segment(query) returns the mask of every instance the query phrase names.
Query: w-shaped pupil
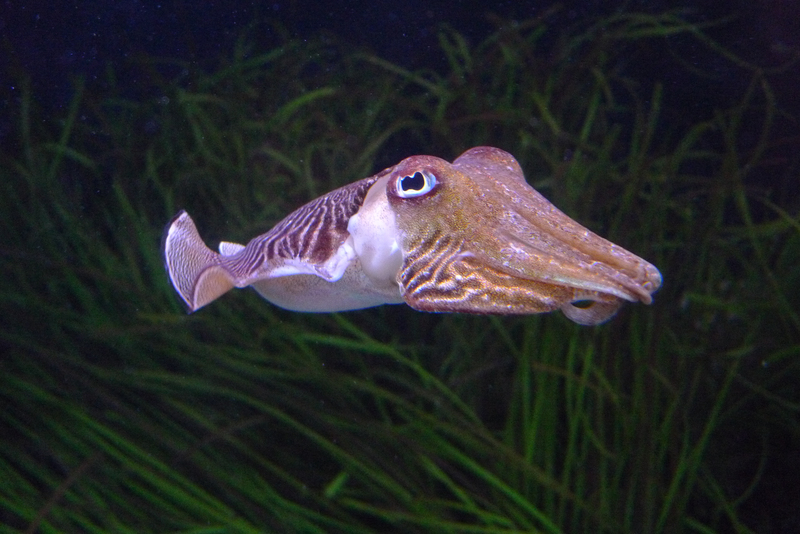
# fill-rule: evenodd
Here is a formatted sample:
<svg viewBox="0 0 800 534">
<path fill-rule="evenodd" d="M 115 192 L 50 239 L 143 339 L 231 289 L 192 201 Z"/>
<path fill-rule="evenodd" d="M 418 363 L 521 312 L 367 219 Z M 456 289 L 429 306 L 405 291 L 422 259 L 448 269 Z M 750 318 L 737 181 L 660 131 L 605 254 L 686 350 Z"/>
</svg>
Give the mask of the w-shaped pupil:
<svg viewBox="0 0 800 534">
<path fill-rule="evenodd" d="M 401 186 L 404 191 L 408 191 L 412 190 L 417 191 L 421 190 L 425 184 L 425 179 L 422 173 L 418 172 L 410 176 L 404 177 L 401 181 Z"/>
</svg>

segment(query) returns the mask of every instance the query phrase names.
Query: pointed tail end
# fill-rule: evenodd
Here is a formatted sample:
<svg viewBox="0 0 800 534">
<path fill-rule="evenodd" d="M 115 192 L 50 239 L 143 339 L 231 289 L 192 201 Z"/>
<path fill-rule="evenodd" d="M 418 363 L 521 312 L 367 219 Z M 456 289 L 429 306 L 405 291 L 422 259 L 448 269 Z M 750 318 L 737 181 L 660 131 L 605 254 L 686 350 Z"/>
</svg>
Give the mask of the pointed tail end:
<svg viewBox="0 0 800 534">
<path fill-rule="evenodd" d="M 219 254 L 209 249 L 202 240 L 190 216 L 183 209 L 167 224 L 162 241 L 162 248 L 167 272 L 173 286 L 188 307 L 189 312 L 193 312 L 216 299 L 234 287 L 234 281 L 226 270 L 220 265 Z"/>
</svg>

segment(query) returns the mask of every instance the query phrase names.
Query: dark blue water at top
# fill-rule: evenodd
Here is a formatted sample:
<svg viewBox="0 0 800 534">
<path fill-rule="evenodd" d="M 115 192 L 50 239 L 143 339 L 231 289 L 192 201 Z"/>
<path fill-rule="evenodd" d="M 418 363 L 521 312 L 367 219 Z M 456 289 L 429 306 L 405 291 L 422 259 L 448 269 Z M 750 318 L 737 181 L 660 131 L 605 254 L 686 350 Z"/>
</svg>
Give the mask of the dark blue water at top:
<svg viewBox="0 0 800 534">
<path fill-rule="evenodd" d="M 63 107 L 71 98 L 73 77 L 82 76 L 89 82 L 102 81 L 108 66 L 112 66 L 120 85 L 134 95 L 143 88 L 137 86 L 136 71 L 130 68 L 131 60 L 144 55 L 174 58 L 212 69 L 215 59 L 230 53 L 239 34 L 256 21 L 253 33 L 263 50 L 282 42 L 282 31 L 290 37 L 308 39 L 327 31 L 346 43 L 368 47 L 382 57 L 410 68 L 440 68 L 444 61 L 435 36 L 438 27 L 445 22 L 464 34 L 474 45 L 497 28 L 487 17 L 490 12 L 510 21 L 540 16 L 557 3 L 551 0 L 515 0 L 492 2 L 468 0 L 434 0 L 319 2 L 278 0 L 263 2 L 248 0 L 204 1 L 77 0 L 60 2 L 7 0 L 0 5 L 0 32 L 3 49 L 0 58 L 0 83 L 4 94 L 12 94 L 21 74 L 31 77 L 36 97 L 45 106 Z M 550 21 L 557 25 L 609 14 L 612 9 L 658 12 L 683 5 L 691 7 L 690 19 L 701 23 L 734 13 L 729 23 L 706 30 L 728 47 L 768 64 L 781 62 L 783 51 L 800 46 L 800 32 L 794 31 L 800 19 L 800 9 L 794 2 L 737 0 L 704 0 L 691 2 L 645 1 L 609 3 L 593 0 L 559 2 L 561 9 Z M 717 70 L 726 68 L 717 55 L 698 50 L 686 52 L 699 69 Z M 676 78 L 672 84 L 679 87 L 682 81 Z"/>
</svg>

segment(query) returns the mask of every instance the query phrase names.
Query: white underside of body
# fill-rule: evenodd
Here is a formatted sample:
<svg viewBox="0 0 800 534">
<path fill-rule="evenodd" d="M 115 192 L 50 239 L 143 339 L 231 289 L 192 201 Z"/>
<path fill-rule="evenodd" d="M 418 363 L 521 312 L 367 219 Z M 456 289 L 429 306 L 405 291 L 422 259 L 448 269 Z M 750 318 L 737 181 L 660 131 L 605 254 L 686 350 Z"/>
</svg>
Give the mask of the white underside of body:
<svg viewBox="0 0 800 534">
<path fill-rule="evenodd" d="M 301 274 L 264 279 L 251 284 L 263 297 L 278 306 L 289 310 L 308 312 L 328 312 L 353 310 L 388 304 L 404 302 L 400 294 L 399 287 L 396 283 L 379 287 L 363 273 L 360 262 L 356 259 L 345 271 L 340 279 L 334 282 L 329 282 L 315 275 Z"/>
</svg>

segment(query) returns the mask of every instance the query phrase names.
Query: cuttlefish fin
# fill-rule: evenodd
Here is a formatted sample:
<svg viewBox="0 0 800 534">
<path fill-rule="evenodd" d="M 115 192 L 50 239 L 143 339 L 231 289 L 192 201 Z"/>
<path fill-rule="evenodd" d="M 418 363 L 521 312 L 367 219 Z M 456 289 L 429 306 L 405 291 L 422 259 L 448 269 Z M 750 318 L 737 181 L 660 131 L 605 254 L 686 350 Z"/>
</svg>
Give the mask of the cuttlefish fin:
<svg viewBox="0 0 800 534">
<path fill-rule="evenodd" d="M 219 245 L 219 251 L 221 255 L 226 256 L 232 256 L 238 253 L 245 248 L 245 246 L 237 243 L 222 241 Z"/>
<path fill-rule="evenodd" d="M 401 258 L 399 249 L 387 259 L 382 256 L 383 251 L 397 249 L 389 245 L 376 247 L 371 240 L 386 237 L 379 229 L 374 228 L 374 219 L 362 225 L 348 223 L 360 210 L 371 187 L 379 179 L 376 175 L 339 188 L 295 210 L 266 233 L 256 237 L 244 245 L 224 241 L 219 244 L 219 254 L 206 247 L 190 217 L 183 210 L 169 222 L 162 244 L 166 267 L 170 280 L 190 311 L 194 311 L 214 300 L 232 288 L 251 286 L 269 301 L 285 309 L 313 312 L 333 312 L 402 302 L 395 277 Z M 355 249 L 364 253 L 365 267 Z"/>
<path fill-rule="evenodd" d="M 168 226 L 163 239 L 163 246 L 166 268 L 173 285 L 190 310 L 194 311 L 208 304 L 236 286 L 235 279 L 220 263 L 221 256 L 238 252 L 242 246 L 232 243 L 220 243 L 220 255 L 207 247 L 201 238 L 195 225 L 190 216 L 183 209 L 173 219 Z"/>
</svg>

